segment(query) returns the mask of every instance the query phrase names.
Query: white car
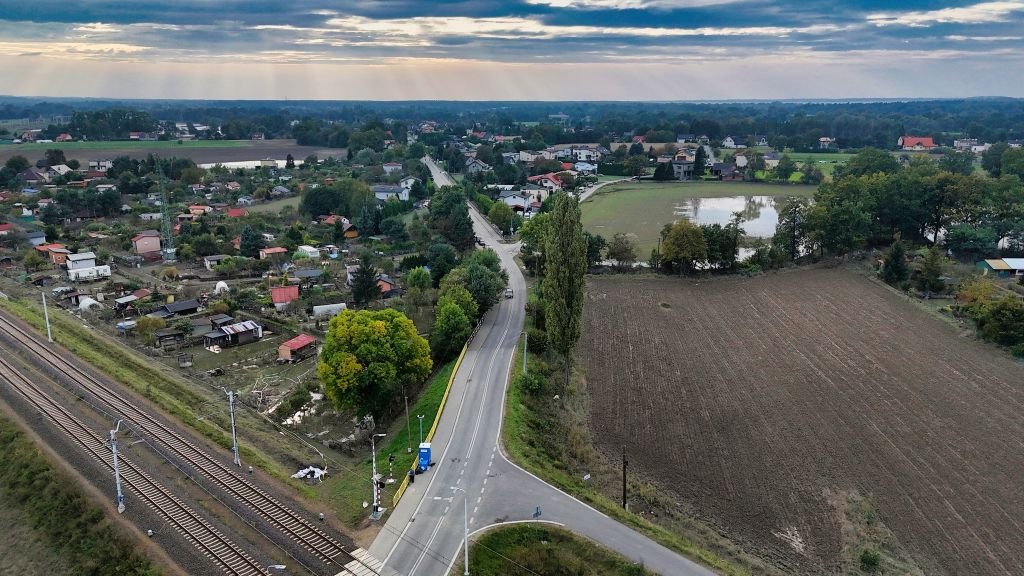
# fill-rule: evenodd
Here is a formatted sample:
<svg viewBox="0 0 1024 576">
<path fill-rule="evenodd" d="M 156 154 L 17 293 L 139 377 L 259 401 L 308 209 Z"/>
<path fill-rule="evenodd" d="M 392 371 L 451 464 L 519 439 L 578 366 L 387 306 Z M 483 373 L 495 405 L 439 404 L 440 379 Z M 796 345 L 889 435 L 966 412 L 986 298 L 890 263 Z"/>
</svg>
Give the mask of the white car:
<svg viewBox="0 0 1024 576">
<path fill-rule="evenodd" d="M 513 290 L 511 287 L 505 289 L 505 298 L 508 299 L 512 299 L 514 295 Z"/>
</svg>

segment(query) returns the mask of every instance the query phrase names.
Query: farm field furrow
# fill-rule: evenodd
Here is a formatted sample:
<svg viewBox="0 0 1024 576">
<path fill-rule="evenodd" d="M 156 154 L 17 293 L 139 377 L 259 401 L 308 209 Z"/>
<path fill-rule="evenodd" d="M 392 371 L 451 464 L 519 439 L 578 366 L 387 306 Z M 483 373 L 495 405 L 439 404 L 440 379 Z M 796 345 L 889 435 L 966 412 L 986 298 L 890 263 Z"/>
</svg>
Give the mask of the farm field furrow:
<svg viewBox="0 0 1024 576">
<path fill-rule="evenodd" d="M 591 277 L 588 282 L 580 354 L 586 375 L 592 435 L 602 452 L 614 459 L 625 445 L 631 468 L 677 497 L 685 507 L 746 548 L 790 573 L 813 574 L 855 572 L 855 557 L 867 542 L 851 540 L 836 493 L 868 498 L 878 519 L 896 538 L 885 544 L 887 573 L 1007 575 L 1024 573 L 1024 494 L 1017 487 L 1024 468 L 1024 418 L 1024 367 L 999 349 L 965 337 L 890 290 L 850 271 L 821 269 L 788 272 L 751 279 L 729 278 L 701 280 L 654 277 Z"/>
</svg>

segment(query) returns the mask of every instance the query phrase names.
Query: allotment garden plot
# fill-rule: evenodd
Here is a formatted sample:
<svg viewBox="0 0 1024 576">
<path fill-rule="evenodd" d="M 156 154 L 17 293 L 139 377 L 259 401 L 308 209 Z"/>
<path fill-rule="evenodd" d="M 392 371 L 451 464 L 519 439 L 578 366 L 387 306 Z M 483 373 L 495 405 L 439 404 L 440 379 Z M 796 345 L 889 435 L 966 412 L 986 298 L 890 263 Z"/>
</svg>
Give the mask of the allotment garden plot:
<svg viewBox="0 0 1024 576">
<path fill-rule="evenodd" d="M 839 270 L 804 270 L 751 279 L 591 278 L 588 283 L 580 361 L 586 373 L 592 431 L 603 453 L 615 459 L 624 444 L 633 469 L 673 493 L 697 515 L 712 522 L 731 537 L 792 573 L 817 574 L 845 571 L 862 543 L 849 540 L 848 513 L 833 495 L 855 493 L 870 500 L 872 519 L 891 529 L 902 550 L 925 574 L 1024 574 L 1024 490 L 1024 367 L 998 349 L 972 340 L 898 295 L 856 274 Z"/>
</svg>

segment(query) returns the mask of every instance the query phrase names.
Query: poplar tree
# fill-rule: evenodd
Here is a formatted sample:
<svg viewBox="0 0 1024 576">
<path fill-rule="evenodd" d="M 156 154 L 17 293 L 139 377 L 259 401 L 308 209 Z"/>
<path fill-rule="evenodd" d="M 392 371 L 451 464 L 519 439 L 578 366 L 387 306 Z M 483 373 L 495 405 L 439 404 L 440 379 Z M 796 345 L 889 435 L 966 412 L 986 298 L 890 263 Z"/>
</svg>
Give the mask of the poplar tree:
<svg viewBox="0 0 1024 576">
<path fill-rule="evenodd" d="M 546 308 L 546 326 L 551 347 L 566 360 L 566 386 L 571 368 L 571 354 L 580 336 L 587 248 L 581 221 L 581 213 L 577 199 L 561 193 L 556 200 L 551 219 L 550 233 L 545 251 L 546 260 L 543 292 Z"/>
</svg>

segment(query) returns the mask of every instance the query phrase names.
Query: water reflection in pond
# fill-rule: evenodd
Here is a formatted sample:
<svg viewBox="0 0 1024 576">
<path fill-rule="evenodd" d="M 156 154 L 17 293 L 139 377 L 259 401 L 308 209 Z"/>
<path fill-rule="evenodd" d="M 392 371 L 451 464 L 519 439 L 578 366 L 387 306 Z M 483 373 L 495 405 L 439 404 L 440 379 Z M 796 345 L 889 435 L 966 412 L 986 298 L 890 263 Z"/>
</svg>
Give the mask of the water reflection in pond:
<svg viewBox="0 0 1024 576">
<path fill-rule="evenodd" d="M 759 196 L 706 198 L 694 198 L 682 200 L 673 207 L 673 215 L 677 218 L 685 218 L 697 224 L 727 224 L 732 220 L 735 213 L 740 213 L 744 220 L 742 227 L 748 237 L 770 238 L 774 233 L 779 218 L 775 206 L 785 201 L 785 197 Z"/>
</svg>

